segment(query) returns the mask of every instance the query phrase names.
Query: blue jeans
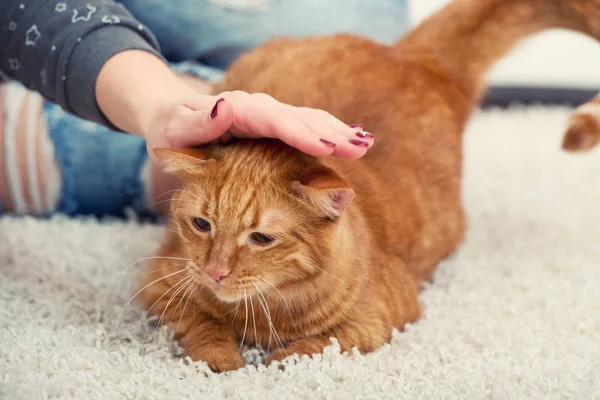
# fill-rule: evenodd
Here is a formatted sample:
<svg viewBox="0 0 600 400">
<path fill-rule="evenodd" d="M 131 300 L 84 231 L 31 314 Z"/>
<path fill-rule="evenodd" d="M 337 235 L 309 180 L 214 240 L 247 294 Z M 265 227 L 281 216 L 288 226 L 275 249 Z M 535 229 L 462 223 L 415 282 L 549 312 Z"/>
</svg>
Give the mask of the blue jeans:
<svg viewBox="0 0 600 400">
<path fill-rule="evenodd" d="M 255 47 L 275 36 L 300 37 L 314 35 L 324 35 L 344 32 L 359 34 L 384 43 L 390 43 L 398 39 L 408 28 L 408 11 L 407 0 L 183 0 L 176 1 L 158 0 L 120 0 L 132 13 L 155 34 L 160 43 L 162 53 L 175 69 L 213 81 L 219 80 L 224 69 L 241 53 Z M 142 210 L 147 204 L 139 172 L 147 158 L 144 141 L 140 137 L 121 134 L 70 115 L 54 104 L 46 103 L 45 112 L 63 178 L 61 198 L 56 212 L 69 215 L 85 214 L 123 216 L 126 209 Z"/>
</svg>

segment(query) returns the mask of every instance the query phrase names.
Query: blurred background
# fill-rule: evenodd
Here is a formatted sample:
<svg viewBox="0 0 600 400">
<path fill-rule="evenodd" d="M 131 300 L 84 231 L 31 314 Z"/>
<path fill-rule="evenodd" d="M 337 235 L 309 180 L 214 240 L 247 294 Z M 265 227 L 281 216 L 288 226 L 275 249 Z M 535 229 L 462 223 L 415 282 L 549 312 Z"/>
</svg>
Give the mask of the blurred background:
<svg viewBox="0 0 600 400">
<path fill-rule="evenodd" d="M 503 60 L 494 68 L 489 77 L 493 87 L 485 101 L 485 105 L 505 105 L 514 101 L 525 102 L 561 103 L 575 105 L 585 102 L 600 91 L 600 47 L 596 41 L 580 34 L 556 30 L 537 35 L 525 41 L 509 56 Z M 415 25 L 442 6 L 450 2 L 447 0 L 408 0 L 411 25 Z"/>
</svg>

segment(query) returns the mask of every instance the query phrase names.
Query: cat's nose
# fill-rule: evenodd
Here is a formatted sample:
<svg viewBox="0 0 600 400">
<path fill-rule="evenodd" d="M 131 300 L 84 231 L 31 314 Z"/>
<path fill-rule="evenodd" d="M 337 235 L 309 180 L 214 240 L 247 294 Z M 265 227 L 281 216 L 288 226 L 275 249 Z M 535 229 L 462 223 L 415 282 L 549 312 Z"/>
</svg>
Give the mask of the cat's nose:
<svg viewBox="0 0 600 400">
<path fill-rule="evenodd" d="M 206 268 L 206 272 L 218 283 L 230 273 L 230 269 L 218 268 Z"/>
</svg>

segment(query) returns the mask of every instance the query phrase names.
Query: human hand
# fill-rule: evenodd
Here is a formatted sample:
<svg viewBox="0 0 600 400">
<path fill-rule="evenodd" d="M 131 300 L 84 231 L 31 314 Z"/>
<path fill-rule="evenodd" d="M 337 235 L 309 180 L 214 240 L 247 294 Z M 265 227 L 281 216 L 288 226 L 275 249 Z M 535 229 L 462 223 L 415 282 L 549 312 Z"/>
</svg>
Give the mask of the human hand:
<svg viewBox="0 0 600 400">
<path fill-rule="evenodd" d="M 196 95 L 167 106 L 158 116 L 146 138 L 149 148 L 162 147 L 193 147 L 216 141 L 226 143 L 232 139 L 232 135 L 239 138 L 276 138 L 308 154 L 318 157 L 330 155 L 349 158 L 358 158 L 364 155 L 373 142 L 373 135 L 364 131 L 360 124 L 348 126 L 325 111 L 302 107 L 296 107 L 281 103 L 266 94 L 251 94 L 241 91 L 233 91 L 215 95 Z"/>
<path fill-rule="evenodd" d="M 129 50 L 117 54 L 108 60 L 99 73 L 96 85 L 96 98 L 101 109 L 111 122 L 124 131 L 139 135 L 146 140 L 149 150 L 158 147 L 196 147 L 215 141 L 226 142 L 231 140 L 231 135 L 241 138 L 258 138 L 262 137 L 278 139 L 308 154 L 318 157 L 330 155 L 349 158 L 358 158 L 364 155 L 373 142 L 373 135 L 363 131 L 361 125 L 346 125 L 325 111 L 284 104 L 265 94 L 249 94 L 241 91 L 225 92 L 215 96 L 201 93 L 199 87 L 191 84 L 174 73 L 156 56 L 141 50 Z"/>
</svg>

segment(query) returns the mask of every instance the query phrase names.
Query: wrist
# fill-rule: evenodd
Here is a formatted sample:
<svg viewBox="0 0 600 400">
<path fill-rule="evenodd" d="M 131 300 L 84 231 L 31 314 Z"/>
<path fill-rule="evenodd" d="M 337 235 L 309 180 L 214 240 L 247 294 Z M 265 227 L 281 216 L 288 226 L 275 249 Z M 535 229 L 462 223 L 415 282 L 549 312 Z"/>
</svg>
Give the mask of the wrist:
<svg viewBox="0 0 600 400">
<path fill-rule="evenodd" d="M 185 99 L 196 94 L 194 90 L 177 77 L 161 59 L 151 53 L 141 50 L 126 50 L 115 55 L 106 62 L 100 71 L 96 84 L 96 98 L 100 108 L 108 120 L 121 130 L 138 135 L 146 139 L 154 127 L 164 118 L 168 118 L 169 111 L 172 107 Z"/>
</svg>

